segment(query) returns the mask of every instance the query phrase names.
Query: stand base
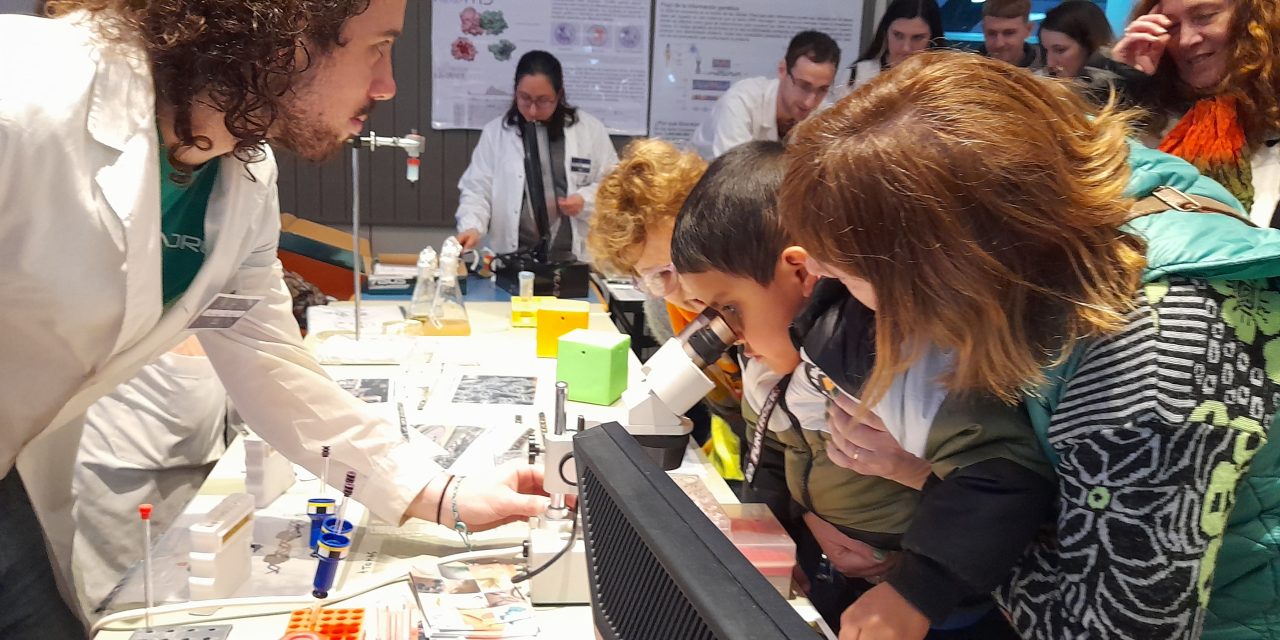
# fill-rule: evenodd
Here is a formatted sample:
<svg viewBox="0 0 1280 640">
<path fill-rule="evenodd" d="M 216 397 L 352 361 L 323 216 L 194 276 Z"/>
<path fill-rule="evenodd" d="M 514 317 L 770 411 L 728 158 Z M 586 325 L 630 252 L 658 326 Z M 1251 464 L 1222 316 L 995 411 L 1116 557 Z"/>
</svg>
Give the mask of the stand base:
<svg viewBox="0 0 1280 640">
<path fill-rule="evenodd" d="M 583 538 L 579 534 L 572 548 L 553 564 L 529 580 L 531 601 L 535 605 L 589 604 L 591 600 L 588 569 Z M 543 565 L 563 549 L 568 539 L 572 523 L 567 520 L 543 520 L 535 517 L 531 522 L 531 529 L 528 541 L 528 567 L 533 570 Z"/>
</svg>

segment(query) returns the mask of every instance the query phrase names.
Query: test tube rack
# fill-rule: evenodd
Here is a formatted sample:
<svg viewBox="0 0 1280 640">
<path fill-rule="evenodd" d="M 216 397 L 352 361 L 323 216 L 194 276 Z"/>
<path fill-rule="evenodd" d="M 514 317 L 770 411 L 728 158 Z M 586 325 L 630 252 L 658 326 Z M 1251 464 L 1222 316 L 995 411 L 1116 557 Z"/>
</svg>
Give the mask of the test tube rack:
<svg viewBox="0 0 1280 640">
<path fill-rule="evenodd" d="M 329 640 L 358 640 L 363 638 L 363 628 L 365 613 L 365 608 L 342 608 L 338 609 L 320 609 L 318 622 L 313 620 L 315 613 L 311 608 L 293 611 L 284 635 L 304 631 L 312 631 Z"/>
</svg>

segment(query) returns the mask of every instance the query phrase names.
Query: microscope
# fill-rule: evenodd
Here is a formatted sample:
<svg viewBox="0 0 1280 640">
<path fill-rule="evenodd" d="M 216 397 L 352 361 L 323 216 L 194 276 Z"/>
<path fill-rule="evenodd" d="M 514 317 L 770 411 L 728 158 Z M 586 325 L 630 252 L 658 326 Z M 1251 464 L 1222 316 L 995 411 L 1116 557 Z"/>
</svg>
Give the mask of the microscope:
<svg viewBox="0 0 1280 640">
<path fill-rule="evenodd" d="M 620 402 L 624 411 L 621 421 L 651 457 L 667 471 L 680 467 L 693 425 L 684 414 L 715 387 L 703 370 L 714 362 L 738 340 L 735 333 L 718 313 L 708 307 L 678 335 L 668 340 L 641 368 L 642 378 L 625 391 Z M 573 457 L 572 436 L 577 432 L 598 424 L 590 424 L 579 415 L 577 421 L 578 431 L 569 431 L 565 406 L 567 386 L 561 381 L 556 386 L 554 428 L 544 435 L 541 453 L 544 472 L 544 488 L 551 496 L 551 505 L 545 515 L 531 519 L 530 535 L 525 544 L 531 597 L 534 604 L 579 604 L 591 602 L 584 542 L 578 535 L 577 514 L 568 507 L 567 496 L 577 494 L 577 475 Z"/>
</svg>

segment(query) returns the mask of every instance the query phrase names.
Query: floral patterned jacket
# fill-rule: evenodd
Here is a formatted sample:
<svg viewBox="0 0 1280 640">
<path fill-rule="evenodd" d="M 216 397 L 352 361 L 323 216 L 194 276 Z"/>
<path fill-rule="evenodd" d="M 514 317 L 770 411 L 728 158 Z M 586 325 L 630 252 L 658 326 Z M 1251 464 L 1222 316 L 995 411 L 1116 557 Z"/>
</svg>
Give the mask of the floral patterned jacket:
<svg viewBox="0 0 1280 640">
<path fill-rule="evenodd" d="M 1280 443 L 1269 434 L 1280 398 L 1280 230 L 1252 228 L 1226 215 L 1171 211 L 1133 220 L 1127 230 L 1147 240 L 1148 270 L 1125 329 L 1073 350 L 1070 361 L 1048 374 L 1052 383 L 1027 397 L 1036 431 L 1057 468 L 1060 494 L 1054 534 L 1033 545 L 998 596 L 1024 638 L 1206 638 L 1217 640 L 1280 638 Z M 1184 161 L 1133 145 L 1129 194 L 1139 198 L 1163 184 L 1234 205 L 1235 199 Z"/>
</svg>

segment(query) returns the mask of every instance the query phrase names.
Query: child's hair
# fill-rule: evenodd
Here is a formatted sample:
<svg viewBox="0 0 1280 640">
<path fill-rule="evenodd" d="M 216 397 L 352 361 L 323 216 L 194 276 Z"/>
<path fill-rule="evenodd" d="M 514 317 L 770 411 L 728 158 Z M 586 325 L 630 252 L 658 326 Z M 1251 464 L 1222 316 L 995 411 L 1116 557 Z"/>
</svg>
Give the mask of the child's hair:
<svg viewBox="0 0 1280 640">
<path fill-rule="evenodd" d="M 1031 4 L 1030 0 L 986 0 L 982 6 L 982 17 L 1009 18 L 1022 18 L 1029 21 L 1031 10 Z"/>
<path fill-rule="evenodd" d="M 751 279 L 762 285 L 770 285 L 775 273 L 778 256 L 791 243 L 778 215 L 777 195 L 786 171 L 785 147 L 777 141 L 753 141 L 735 147 L 711 163 L 702 179 L 689 194 L 676 220 L 671 249 L 672 261 L 678 273 L 702 273 L 713 271 Z"/>
<path fill-rule="evenodd" d="M 590 218 L 587 244 L 596 265 L 621 273 L 633 272 L 638 249 L 646 242 L 649 227 L 664 222 L 673 222 L 687 196 L 706 170 L 707 164 L 696 152 L 682 150 L 670 143 L 659 139 L 637 139 L 627 146 L 619 163 L 601 182 L 597 190 L 594 216 Z"/>
<path fill-rule="evenodd" d="M 1119 229 L 1128 220 L 1128 115 L 1110 105 L 1095 111 L 1066 84 L 1045 81 L 1009 65 L 963 52 L 916 53 L 844 100 L 799 124 L 788 149 L 789 170 L 780 193 L 780 208 L 789 232 L 815 259 L 869 283 L 877 297 L 877 361 L 863 397 L 868 405 L 880 400 L 895 375 L 910 366 L 925 342 L 955 351 L 956 367 L 945 381 L 951 390 L 987 392 L 1012 402 L 1026 387 L 1044 381 L 1043 368 L 1057 361 L 1079 341 L 1122 328 L 1145 264 L 1143 242 Z"/>
</svg>

